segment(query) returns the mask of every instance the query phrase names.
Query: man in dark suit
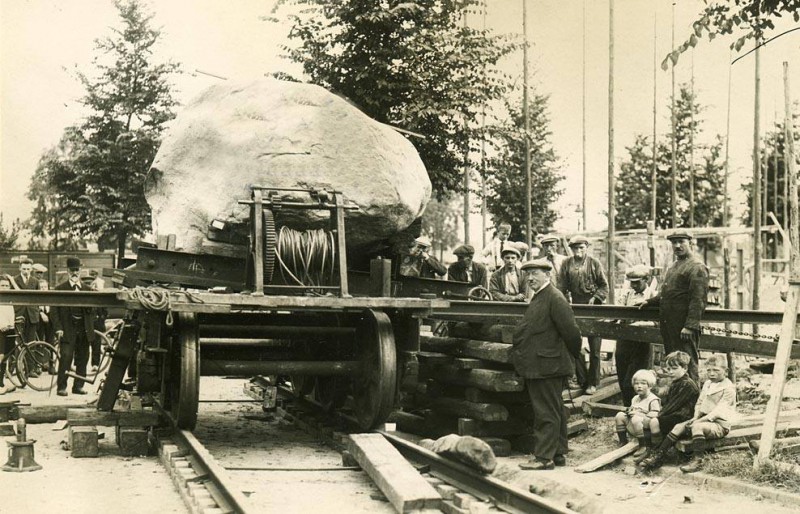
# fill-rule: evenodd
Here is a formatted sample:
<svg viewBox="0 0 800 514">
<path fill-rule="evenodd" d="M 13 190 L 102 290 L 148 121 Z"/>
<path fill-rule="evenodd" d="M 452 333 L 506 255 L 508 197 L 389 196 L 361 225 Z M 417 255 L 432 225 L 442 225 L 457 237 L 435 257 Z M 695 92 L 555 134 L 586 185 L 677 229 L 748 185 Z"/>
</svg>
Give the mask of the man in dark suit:
<svg viewBox="0 0 800 514">
<path fill-rule="evenodd" d="M 475 249 L 470 245 L 465 244 L 456 248 L 453 252 L 458 258 L 457 262 L 451 264 L 448 268 L 448 280 L 455 281 L 466 282 L 473 286 L 481 286 L 485 288 L 489 287 L 488 272 L 484 265 L 477 263 L 473 260 Z"/>
<path fill-rule="evenodd" d="M 52 320 L 56 337 L 60 342 L 60 358 L 57 383 L 57 395 L 62 396 L 67 396 L 67 372 L 70 368 L 74 356 L 76 373 L 81 376 L 86 376 L 87 366 L 89 355 L 89 345 L 97 337 L 94 332 L 95 312 L 93 308 L 79 307 L 52 307 Z M 55 290 L 91 291 L 91 288 L 82 284 L 80 279 L 81 263 L 79 258 L 69 257 L 67 263 L 69 278 L 57 286 Z M 88 394 L 83 388 L 83 381 L 79 379 L 73 379 L 72 394 Z"/>
<path fill-rule="evenodd" d="M 23 337 L 25 341 L 32 341 L 38 339 L 37 335 L 40 319 L 38 306 L 14 306 L 15 322 L 18 332 L 18 337 Z M 19 274 L 12 278 L 12 288 L 20 290 L 39 290 L 39 281 L 32 275 L 33 267 L 33 261 L 26 257 L 20 260 Z"/>
<path fill-rule="evenodd" d="M 566 465 L 567 441 L 567 414 L 563 405 L 562 392 L 568 379 L 573 373 L 573 361 L 580 353 L 581 335 L 570 306 L 563 294 L 551 284 L 550 275 L 553 265 L 546 259 L 537 259 L 523 264 L 522 269 L 525 273 L 529 290 L 533 292 L 533 296 L 520 324 L 515 328 L 511 359 L 517 373 L 524 378 L 534 411 L 534 459 L 519 466 L 524 469 L 543 470 L 554 469 L 555 465 Z"/>
</svg>

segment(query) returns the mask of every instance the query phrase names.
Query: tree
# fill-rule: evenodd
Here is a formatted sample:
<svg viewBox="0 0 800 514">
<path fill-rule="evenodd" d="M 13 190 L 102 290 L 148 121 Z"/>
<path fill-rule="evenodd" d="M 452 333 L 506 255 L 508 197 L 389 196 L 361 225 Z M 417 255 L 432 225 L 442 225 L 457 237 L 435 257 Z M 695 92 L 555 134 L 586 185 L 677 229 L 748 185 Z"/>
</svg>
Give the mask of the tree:
<svg viewBox="0 0 800 514">
<path fill-rule="evenodd" d="M 13 220 L 10 227 L 7 228 L 4 222 L 3 215 L 4 214 L 0 213 L 0 251 L 6 251 L 15 249 L 19 239 L 22 225 L 19 219 Z"/>
<path fill-rule="evenodd" d="M 506 104 L 509 115 L 507 121 L 497 123 L 488 129 L 489 141 L 493 148 L 493 156 L 486 160 L 487 186 L 487 208 L 494 218 L 508 221 L 512 227 L 512 239 L 525 240 L 527 227 L 526 210 L 525 136 L 522 103 L 520 99 L 518 105 Z M 564 192 L 557 186 L 563 178 L 557 164 L 557 157 L 550 142 L 549 115 L 547 106 L 548 96 L 533 93 L 529 95 L 529 132 L 532 200 L 531 205 L 532 228 L 538 233 L 548 232 L 559 215 L 551 206 Z"/>
<path fill-rule="evenodd" d="M 700 144 L 702 129 L 702 108 L 686 85 L 681 85 L 676 105 L 677 189 L 678 199 L 676 203 L 679 225 L 689 227 L 690 187 L 691 177 L 690 146 L 694 141 L 694 220 L 696 226 L 721 226 L 724 201 L 724 162 L 721 158 L 724 143 L 719 135 L 712 145 Z M 646 222 L 650 217 L 652 158 L 652 139 L 640 134 L 636 136 L 634 143 L 628 149 L 628 157 L 622 164 L 617 182 L 616 199 L 617 210 L 616 225 L 621 229 L 646 228 Z M 672 228 L 671 191 L 672 177 L 671 134 L 665 134 L 657 142 L 657 166 L 656 227 L 662 228 Z"/>
<path fill-rule="evenodd" d="M 126 241 L 132 236 L 140 236 L 151 229 L 150 210 L 144 196 L 144 180 L 156 152 L 165 123 L 174 117 L 173 108 L 176 104 L 171 95 L 170 75 L 178 71 L 178 65 L 171 62 L 155 64 L 153 53 L 161 32 L 150 27 L 152 15 L 146 12 L 139 0 L 116 0 L 116 4 L 122 25 L 121 29 L 113 29 L 113 36 L 95 40 L 96 53 L 92 61 L 97 73 L 93 78 L 83 73 L 77 74 L 86 92 L 81 101 L 91 112 L 80 126 L 68 128 L 61 141 L 66 147 L 55 155 L 45 155 L 40 165 L 42 178 L 51 178 L 53 182 L 33 183 L 28 196 L 37 203 L 37 231 L 56 235 L 62 230 L 68 234 L 96 238 L 100 249 L 116 244 L 119 256 L 124 257 Z M 42 219 L 46 212 L 61 216 L 59 227 L 49 226 Z"/>
<path fill-rule="evenodd" d="M 299 46 L 286 49 L 288 58 L 301 64 L 309 81 L 345 97 L 374 119 L 422 135 L 412 139 L 430 176 L 435 194 L 441 198 L 448 192 L 461 191 L 465 156 L 480 137 L 480 118 L 486 104 L 504 97 L 511 81 L 496 68 L 497 61 L 518 46 L 506 37 L 463 26 L 463 20 L 468 8 L 478 4 L 478 0 L 389 0 L 378 2 L 371 0 L 342 0 L 335 2 L 319 0 L 300 0 L 308 7 L 300 14 L 291 14 L 292 27 L 289 35 Z M 280 78 L 293 78 L 281 73 Z"/>
<path fill-rule="evenodd" d="M 430 237 L 434 254 L 438 256 L 439 260 L 443 261 L 445 249 L 453 248 L 460 242 L 459 231 L 459 225 L 461 218 L 459 211 L 459 199 L 447 196 L 441 199 L 433 199 L 427 206 L 422 221 L 422 231 Z"/>
<path fill-rule="evenodd" d="M 704 34 L 709 40 L 713 40 L 717 35 L 735 35 L 739 36 L 729 45 L 736 51 L 740 51 L 749 39 L 759 38 L 768 34 L 775 29 L 774 19 L 781 18 L 785 15 L 790 15 L 796 23 L 800 20 L 800 0 L 707 0 L 704 7 L 692 25 L 692 33 L 686 41 L 667 55 L 662 64 L 662 69 L 667 69 L 671 60 L 673 65 L 677 64 L 680 54 L 691 48 L 695 47 Z M 776 36 L 777 37 L 798 28 L 793 28 Z"/>
</svg>

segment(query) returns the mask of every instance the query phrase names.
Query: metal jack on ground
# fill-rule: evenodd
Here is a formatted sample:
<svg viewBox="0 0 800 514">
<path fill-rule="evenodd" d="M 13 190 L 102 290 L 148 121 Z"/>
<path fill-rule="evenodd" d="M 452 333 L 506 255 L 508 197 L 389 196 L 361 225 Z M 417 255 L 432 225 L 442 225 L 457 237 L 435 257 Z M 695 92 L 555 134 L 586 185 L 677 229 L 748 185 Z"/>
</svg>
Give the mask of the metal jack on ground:
<svg viewBox="0 0 800 514">
<path fill-rule="evenodd" d="M 3 471 L 16 472 L 24 472 L 40 470 L 42 466 L 37 464 L 34 459 L 34 446 L 35 440 L 26 440 L 26 426 L 24 418 L 20 418 L 16 425 L 17 441 L 11 440 L 7 441 L 9 449 L 9 454 L 7 463 L 2 467 Z"/>
</svg>

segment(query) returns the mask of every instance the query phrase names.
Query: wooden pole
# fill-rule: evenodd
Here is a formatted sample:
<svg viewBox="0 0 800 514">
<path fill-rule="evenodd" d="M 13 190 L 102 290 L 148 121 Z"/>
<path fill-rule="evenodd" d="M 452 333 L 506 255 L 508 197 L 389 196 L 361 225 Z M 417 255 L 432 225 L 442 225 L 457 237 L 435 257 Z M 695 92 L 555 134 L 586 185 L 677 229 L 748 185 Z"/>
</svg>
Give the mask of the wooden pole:
<svg viewBox="0 0 800 514">
<path fill-rule="evenodd" d="M 651 193 L 650 220 L 655 223 L 657 222 L 657 59 L 657 9 L 658 3 L 654 3 L 654 27 L 653 50 L 653 135 L 652 154 L 651 183 Z M 654 248 L 651 248 L 650 254 L 651 266 L 654 259 Z"/>
<path fill-rule="evenodd" d="M 723 210 L 722 217 L 723 223 L 723 227 L 728 227 L 729 197 L 729 189 L 728 189 L 730 169 L 729 164 L 729 156 L 730 138 L 731 100 L 732 66 L 730 63 L 732 54 L 732 50 L 729 50 L 729 57 L 728 80 L 727 108 L 726 123 L 725 167 L 724 168 L 724 187 Z"/>
<path fill-rule="evenodd" d="M 692 49 L 691 56 L 691 70 L 690 93 L 691 97 L 690 106 L 690 123 L 689 140 L 690 152 L 689 175 L 689 226 L 694 228 L 695 224 L 694 209 L 695 211 L 695 188 L 694 133 L 695 129 L 694 120 L 694 105 L 695 101 L 694 97 L 695 93 L 694 82 L 694 49 Z"/>
<path fill-rule="evenodd" d="M 761 180 L 760 135 L 760 49 L 761 39 L 757 36 L 755 55 L 755 90 L 754 113 L 753 152 L 753 180 L 752 203 L 753 241 L 753 275 L 752 310 L 758 310 L 760 306 L 761 256 Z"/>
<path fill-rule="evenodd" d="M 527 0 L 522 0 L 523 10 L 523 102 L 524 127 L 525 149 L 525 158 L 524 163 L 525 167 L 526 187 L 526 242 L 529 249 L 532 247 L 532 221 L 531 204 L 532 200 L 531 181 L 530 154 L 529 125 L 528 86 L 528 34 L 527 11 Z"/>
<path fill-rule="evenodd" d="M 486 105 L 484 104 L 482 108 L 481 125 L 481 153 L 480 157 L 481 163 L 481 220 L 482 248 L 487 246 L 487 224 L 488 220 L 487 197 L 486 165 L 485 160 L 485 131 Z M 487 7 L 487 0 L 483 0 L 483 6 L 482 20 L 482 29 L 485 33 L 486 29 Z M 483 75 L 484 85 L 486 85 L 486 70 L 484 66 Z"/>
<path fill-rule="evenodd" d="M 791 222 L 790 238 L 792 246 L 790 284 L 785 305 L 768 404 L 765 412 L 763 429 L 758 453 L 753 465 L 756 469 L 769 458 L 774 441 L 790 357 L 792 344 L 794 340 L 796 330 L 798 306 L 800 305 L 800 256 L 798 252 L 800 241 L 798 234 L 798 223 L 800 219 L 797 200 L 797 185 L 791 107 L 792 109 L 788 69 L 788 62 L 783 62 L 783 72 L 785 111 L 785 157 L 790 184 Z"/>
<path fill-rule="evenodd" d="M 470 224 L 469 220 L 470 208 L 470 174 L 469 155 L 470 149 L 469 138 L 465 140 L 464 157 L 463 183 L 464 193 L 464 203 L 463 207 L 464 225 L 464 244 L 470 244 Z M 467 29 L 467 11 L 464 9 L 463 20 L 463 27 Z M 467 130 L 467 121 L 465 115 L 465 133 Z"/>
<path fill-rule="evenodd" d="M 582 64 L 582 155 L 582 229 L 587 230 L 587 215 L 586 200 L 587 192 L 586 169 L 586 0 L 583 0 L 583 41 Z"/>
<path fill-rule="evenodd" d="M 615 204 L 614 143 L 614 0 L 609 0 L 609 67 L 608 110 L 608 236 L 607 263 L 609 290 L 608 301 L 613 305 L 615 298 L 615 257 L 614 253 L 615 243 L 615 217 L 616 213 Z"/>
<path fill-rule="evenodd" d="M 671 142 L 671 226 L 673 229 L 678 227 L 677 204 L 677 153 L 676 140 L 677 136 L 676 129 L 676 114 L 675 110 L 676 106 L 675 93 L 675 66 L 673 62 L 671 69 L 671 123 L 672 127 Z M 672 48 L 675 48 L 675 2 L 672 3 Z"/>
</svg>

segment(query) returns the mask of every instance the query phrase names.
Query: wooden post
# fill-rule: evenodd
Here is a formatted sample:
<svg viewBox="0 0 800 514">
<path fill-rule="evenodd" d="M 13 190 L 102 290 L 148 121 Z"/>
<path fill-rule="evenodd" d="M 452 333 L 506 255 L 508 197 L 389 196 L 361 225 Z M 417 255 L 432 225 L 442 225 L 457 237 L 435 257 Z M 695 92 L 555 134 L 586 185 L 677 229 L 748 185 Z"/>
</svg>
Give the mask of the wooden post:
<svg viewBox="0 0 800 514">
<path fill-rule="evenodd" d="M 671 167 L 671 228 L 676 229 L 678 225 L 677 206 L 677 154 L 676 139 L 677 135 L 676 130 L 676 114 L 675 110 L 676 106 L 675 95 L 675 63 L 671 67 Z M 675 48 L 675 2 L 672 3 L 672 43 L 671 48 Z"/>
<path fill-rule="evenodd" d="M 608 235 L 607 258 L 608 286 L 609 290 L 608 297 L 608 303 L 613 304 L 615 300 L 615 281 L 616 277 L 615 266 L 616 259 L 615 252 L 615 218 L 616 214 L 614 160 L 614 0 L 609 0 L 609 67 L 608 90 Z"/>
<path fill-rule="evenodd" d="M 583 0 L 583 36 L 582 40 L 583 44 L 582 61 L 582 201 L 581 205 L 582 211 L 582 230 L 587 230 L 587 215 L 586 198 L 587 194 L 586 171 L 586 0 Z"/>
<path fill-rule="evenodd" d="M 651 225 L 657 223 L 657 60 L 657 20 L 658 4 L 654 2 L 654 29 L 653 52 L 653 136 L 652 155 L 651 180 L 651 193 L 650 220 L 647 224 L 648 236 L 648 243 L 651 243 Z M 653 246 L 649 244 L 650 248 L 650 266 L 654 267 L 655 254 Z"/>
<path fill-rule="evenodd" d="M 798 224 L 800 217 L 798 211 L 796 174 L 790 91 L 788 69 L 788 62 L 783 62 L 784 82 L 785 118 L 785 159 L 790 182 L 791 239 L 792 249 L 790 265 L 791 272 L 788 292 L 783 317 L 773 373 L 773 379 L 762 432 L 758 454 L 754 462 L 754 468 L 758 468 L 770 455 L 774 440 L 792 347 L 796 331 L 798 307 L 800 303 L 800 256 L 798 252 L 800 241 L 798 234 Z"/>
<path fill-rule="evenodd" d="M 761 37 L 757 37 L 755 42 L 756 46 L 755 55 L 755 88 L 753 146 L 753 182 L 751 214 L 753 226 L 753 273 L 752 310 L 758 310 L 760 306 L 761 258 L 761 184 L 762 180 L 761 173 L 760 142 L 760 52 Z M 754 333 L 757 328 L 754 324 Z"/>
<path fill-rule="evenodd" d="M 730 292 L 731 292 L 730 283 L 730 250 L 727 243 L 728 243 L 727 238 L 723 238 L 723 307 L 726 309 L 730 309 L 731 305 Z M 735 354 L 732 352 L 727 352 L 726 355 L 728 366 L 728 378 L 735 383 Z M 725 326 L 726 330 L 731 330 L 731 324 L 726 322 Z"/>
<path fill-rule="evenodd" d="M 744 263 L 744 251 L 739 244 L 737 247 L 737 310 L 744 310 L 744 272 L 745 268 Z M 744 327 L 740 322 L 739 327 L 740 332 Z"/>
<path fill-rule="evenodd" d="M 526 242 L 530 251 L 532 248 L 532 218 L 531 205 L 532 199 L 530 157 L 529 120 L 528 91 L 528 39 L 527 6 L 527 0 L 522 0 L 523 12 L 523 105 L 524 127 L 525 149 L 525 156 L 524 163 L 525 167 L 526 217 Z"/>
</svg>

